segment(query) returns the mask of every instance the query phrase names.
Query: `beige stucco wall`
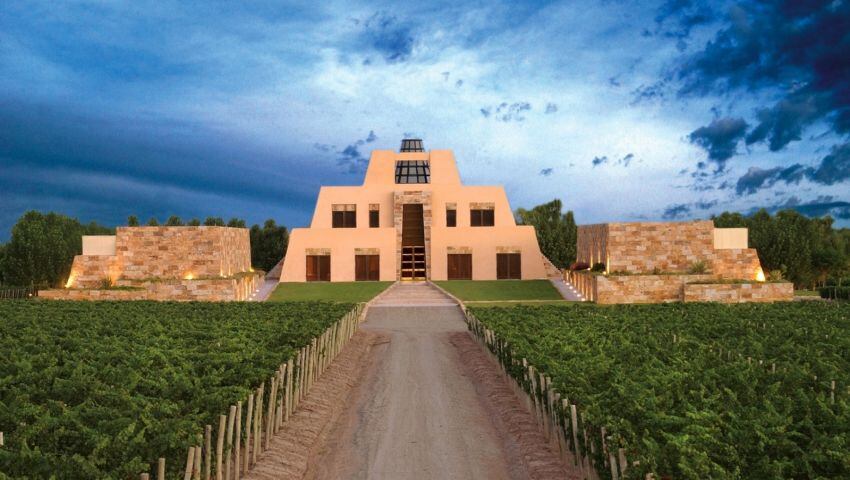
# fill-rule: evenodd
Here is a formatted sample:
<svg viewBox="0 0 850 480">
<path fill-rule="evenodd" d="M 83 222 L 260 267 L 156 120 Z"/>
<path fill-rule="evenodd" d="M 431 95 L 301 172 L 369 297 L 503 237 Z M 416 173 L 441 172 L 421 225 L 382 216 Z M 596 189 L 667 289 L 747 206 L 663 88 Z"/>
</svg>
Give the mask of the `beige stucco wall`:
<svg viewBox="0 0 850 480">
<path fill-rule="evenodd" d="M 714 228 L 714 249 L 744 249 L 748 248 L 748 228 Z"/>
<path fill-rule="evenodd" d="M 522 278 L 547 278 L 533 226 L 517 226 L 504 189 L 500 186 L 462 186 L 454 156 L 450 150 L 400 153 L 386 150 L 372 151 L 363 186 L 321 187 L 309 229 L 293 229 L 281 277 L 281 282 L 300 282 L 306 280 L 306 250 L 310 248 L 331 248 L 331 281 L 354 281 L 354 248 L 381 248 L 381 280 L 396 280 L 397 250 L 396 240 L 394 198 L 422 196 L 416 192 L 427 192 L 431 209 L 429 265 L 430 279 L 446 279 L 446 248 L 451 247 L 470 247 L 473 251 L 473 279 L 496 279 L 496 251 L 498 247 L 518 247 L 522 252 Z M 426 160 L 430 162 L 431 184 L 395 184 L 395 164 L 397 160 Z M 331 228 L 333 204 L 356 204 L 357 228 Z M 470 227 L 470 207 L 477 203 L 494 204 L 494 227 Z M 379 205 L 380 228 L 369 228 L 369 209 L 372 204 Z M 446 204 L 455 204 L 457 227 L 446 227 Z"/>
<path fill-rule="evenodd" d="M 82 236 L 82 255 L 115 255 L 116 251 L 116 235 L 95 235 L 91 236 Z"/>
</svg>

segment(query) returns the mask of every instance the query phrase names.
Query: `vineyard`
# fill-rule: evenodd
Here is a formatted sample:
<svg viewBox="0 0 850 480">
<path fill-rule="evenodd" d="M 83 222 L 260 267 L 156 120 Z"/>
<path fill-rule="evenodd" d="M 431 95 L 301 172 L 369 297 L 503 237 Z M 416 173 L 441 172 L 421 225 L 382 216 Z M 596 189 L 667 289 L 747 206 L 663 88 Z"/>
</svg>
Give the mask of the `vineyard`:
<svg viewBox="0 0 850 480">
<path fill-rule="evenodd" d="M 0 428 L 6 443 L 0 450 L 0 478 L 105 478 L 136 478 L 161 456 L 167 457 L 170 473 L 180 472 L 188 449 L 205 424 L 218 424 L 219 415 L 246 396 L 303 346 L 352 309 L 352 304 L 313 302 L 278 304 L 244 303 L 72 302 L 0 302 Z"/>
<path fill-rule="evenodd" d="M 518 381 L 539 398 L 538 405 L 546 405 L 546 379 L 538 383 L 536 375 L 528 376 L 522 358 L 551 380 L 552 391 L 567 404 L 577 405 L 580 416 L 559 410 L 562 404 L 547 399 L 553 417 L 564 427 L 564 443 L 574 442 L 599 472 L 607 472 L 616 464 L 614 475 L 644 479 L 650 472 L 655 478 L 690 479 L 779 479 L 850 478 L 850 304 L 802 303 L 733 305 L 693 304 L 599 307 L 580 305 L 565 307 L 469 308 L 470 327 L 487 342 Z M 617 446 L 628 462 L 616 461 Z"/>
</svg>

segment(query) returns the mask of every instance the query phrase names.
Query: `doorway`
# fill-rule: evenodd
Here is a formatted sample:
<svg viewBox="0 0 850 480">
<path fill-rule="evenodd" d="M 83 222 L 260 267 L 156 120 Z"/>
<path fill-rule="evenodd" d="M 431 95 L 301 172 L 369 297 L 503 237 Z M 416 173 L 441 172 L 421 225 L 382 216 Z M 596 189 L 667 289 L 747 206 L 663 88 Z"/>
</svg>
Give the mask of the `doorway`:
<svg viewBox="0 0 850 480">
<path fill-rule="evenodd" d="M 426 261 L 425 231 L 422 204 L 402 204 L 402 231 L 401 280 L 426 280 Z"/>
</svg>

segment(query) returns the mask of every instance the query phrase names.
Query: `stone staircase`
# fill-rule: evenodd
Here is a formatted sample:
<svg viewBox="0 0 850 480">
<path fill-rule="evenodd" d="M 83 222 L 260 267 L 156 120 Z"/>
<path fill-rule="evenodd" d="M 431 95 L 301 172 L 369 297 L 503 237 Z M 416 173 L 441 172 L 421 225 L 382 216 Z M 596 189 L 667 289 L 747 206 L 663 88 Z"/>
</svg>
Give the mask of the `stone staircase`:
<svg viewBox="0 0 850 480">
<path fill-rule="evenodd" d="M 581 294 L 564 278 L 563 272 L 559 269 L 544 255 L 542 255 L 545 268 L 549 279 L 564 299 L 571 301 L 585 301 Z"/>
<path fill-rule="evenodd" d="M 458 304 L 449 297 L 427 282 L 401 281 L 391 286 L 383 293 L 371 304 L 370 308 L 395 307 L 448 307 L 455 306 Z"/>
</svg>

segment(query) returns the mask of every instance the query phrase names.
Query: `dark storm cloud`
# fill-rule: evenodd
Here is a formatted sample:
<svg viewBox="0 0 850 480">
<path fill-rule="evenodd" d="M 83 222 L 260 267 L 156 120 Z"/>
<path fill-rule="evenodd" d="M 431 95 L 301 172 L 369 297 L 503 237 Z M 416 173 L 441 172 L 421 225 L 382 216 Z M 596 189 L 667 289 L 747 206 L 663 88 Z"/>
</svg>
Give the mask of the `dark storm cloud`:
<svg viewBox="0 0 850 480">
<path fill-rule="evenodd" d="M 668 0 L 659 8 L 655 20 L 657 27 L 657 33 L 670 37 L 681 39 L 687 38 L 693 28 L 702 25 L 712 22 L 716 19 L 716 13 L 711 7 L 710 3 L 690 0 Z"/>
<path fill-rule="evenodd" d="M 373 15 L 363 22 L 362 36 L 367 44 L 381 54 L 385 61 L 389 63 L 403 62 L 408 60 L 413 50 L 415 40 L 412 27 L 408 23 L 399 21 L 396 17 L 383 12 L 378 12 Z M 448 79 L 447 71 L 444 78 Z"/>
<path fill-rule="evenodd" d="M 822 217 L 828 215 L 838 219 L 845 220 L 850 219 L 850 202 L 837 200 L 830 196 L 821 196 L 814 200 L 804 203 L 800 202 L 799 198 L 792 196 L 782 203 L 766 207 L 769 212 L 774 212 L 789 209 L 794 210 L 808 217 Z"/>
<path fill-rule="evenodd" d="M 691 208 L 686 204 L 676 204 L 668 206 L 662 213 L 662 218 L 666 220 L 673 220 L 682 218 L 690 214 Z"/>
<path fill-rule="evenodd" d="M 608 162 L 608 158 L 607 156 L 603 156 L 601 157 L 597 156 L 592 159 L 592 166 L 595 167 L 603 164 Z"/>
<path fill-rule="evenodd" d="M 713 121 L 709 125 L 698 128 L 689 135 L 690 142 L 700 146 L 708 152 L 708 159 L 716 163 L 718 172 L 724 171 L 727 160 L 736 154 L 737 144 L 745 135 L 747 124 L 742 118 L 721 118 Z"/>
<path fill-rule="evenodd" d="M 541 170 L 540 169 L 539 175 L 544 176 L 549 176 L 553 174 L 554 170 L 553 168 L 549 167 Z"/>
<path fill-rule="evenodd" d="M 787 184 L 798 184 L 801 180 L 806 179 L 821 185 L 832 185 L 850 179 L 850 142 L 833 148 L 831 152 L 823 158 L 818 166 L 814 167 L 805 166 L 800 164 L 794 164 L 787 167 L 778 167 L 767 169 L 752 167 L 742 176 L 738 180 L 736 187 L 737 195 L 752 194 L 763 188 L 769 188 L 779 182 L 783 182 Z"/>
<path fill-rule="evenodd" d="M 287 152 L 272 152 L 201 124 L 142 114 L 120 115 L 87 111 L 79 106 L 42 105 L 7 99 L 0 102 L 0 217 L 15 218 L 28 209 L 54 210 L 92 220 L 115 224 L 131 213 L 143 217 L 172 215 L 194 216 L 215 215 L 248 217 L 250 222 L 252 213 L 262 210 L 266 216 L 286 211 L 289 216 L 278 220 L 298 224 L 308 217 L 322 174 L 307 157 Z M 1 236 L 8 231 L 9 224 L 2 224 Z"/>
<path fill-rule="evenodd" d="M 757 111 L 758 123 L 746 139 L 749 144 L 767 141 L 771 150 L 778 151 L 793 141 L 799 140 L 804 129 L 819 120 L 827 121 L 838 135 L 850 133 L 850 54 L 850 2 L 816 0 L 808 2 L 773 1 L 740 3 L 731 7 L 726 24 L 703 49 L 680 64 L 674 75 L 681 83 L 679 90 L 680 95 L 703 95 L 724 94 L 734 91 L 753 92 L 780 89 L 782 96 L 775 104 Z"/>
<path fill-rule="evenodd" d="M 366 138 L 357 140 L 351 144 L 345 147 L 342 151 L 338 152 L 337 164 L 344 167 L 348 173 L 364 173 L 367 167 L 369 159 L 361 153 L 359 147 L 374 142 L 377 138 L 374 131 L 370 130 Z"/>
</svg>

